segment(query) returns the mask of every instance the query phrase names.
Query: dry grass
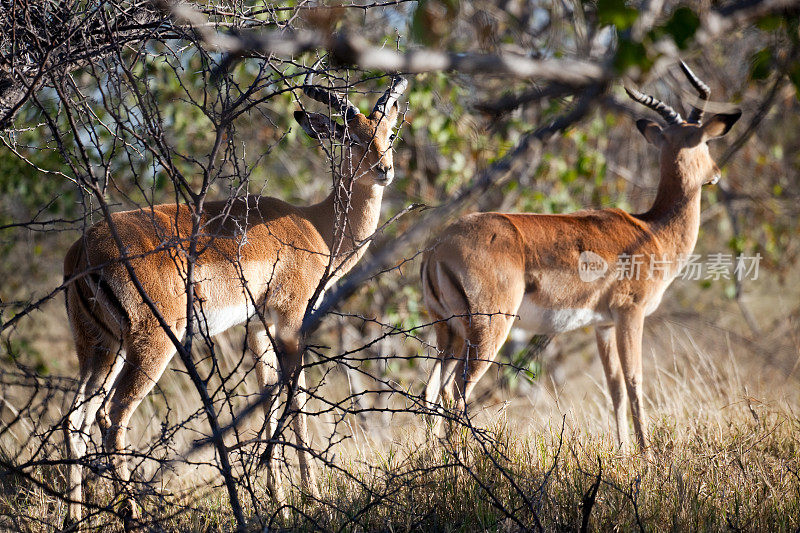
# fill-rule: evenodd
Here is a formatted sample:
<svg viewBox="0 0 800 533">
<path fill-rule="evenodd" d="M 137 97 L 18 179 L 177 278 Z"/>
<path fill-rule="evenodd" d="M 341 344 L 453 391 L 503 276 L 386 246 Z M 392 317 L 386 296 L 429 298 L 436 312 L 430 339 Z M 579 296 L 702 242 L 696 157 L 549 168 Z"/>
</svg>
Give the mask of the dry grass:
<svg viewBox="0 0 800 533">
<path fill-rule="evenodd" d="M 639 455 L 619 455 L 607 438 L 569 430 L 520 435 L 508 421 L 499 422 L 478 439 L 465 428 L 442 446 L 434 440 L 418 447 L 407 444 L 420 434 L 410 435 L 406 443 L 364 447 L 340 458 L 336 470 L 328 469 L 322 481 L 324 493 L 321 502 L 311 502 L 295 492 L 289 502 L 293 509 L 286 520 L 275 514 L 272 525 L 308 530 L 387 531 L 513 531 L 541 526 L 547 530 L 579 530 L 584 516 L 585 500 L 599 476 L 600 482 L 589 516 L 590 529 L 619 530 L 790 531 L 800 527 L 800 479 L 798 475 L 798 420 L 786 406 L 758 406 L 758 421 L 744 403 L 711 414 L 677 422 L 662 413 L 654 425 L 652 462 L 644 462 Z M 195 510 L 160 523 L 161 528 L 179 531 L 233 529 L 233 521 L 226 509 L 222 488 L 191 503 Z M 253 518 L 254 529 L 264 526 Z"/>
<path fill-rule="evenodd" d="M 647 361 L 650 370 L 647 382 L 652 428 L 652 458 L 618 452 L 613 445 L 603 383 L 595 367 L 583 381 L 576 379 L 539 396 L 486 406 L 473 405 L 474 423 L 457 427 L 449 440 L 430 439 L 418 415 L 394 414 L 390 439 L 380 438 L 376 420 L 350 421 L 348 440 L 327 450 L 328 466 L 321 469 L 322 500 L 313 502 L 295 489 L 287 498 L 284 514 L 271 502 L 260 480 L 250 495 L 243 498 L 254 531 L 269 526 L 306 530 L 385 531 L 513 531 L 525 529 L 579 530 L 586 515 L 590 530 L 797 530 L 800 526 L 800 426 L 798 394 L 794 380 L 773 376 L 746 352 L 742 356 L 733 346 L 725 346 L 712 356 L 691 334 L 672 335 L 671 349 L 660 348 L 661 359 Z M 158 478 L 157 494 L 145 499 L 159 530 L 175 531 L 235 530 L 224 489 L 210 470 L 178 464 Z M 57 526 L 65 512 L 63 503 L 20 477 L 4 476 L 0 496 L 0 524 L 14 530 L 41 530 Z M 157 396 L 137 415 L 141 429 L 135 442 L 145 442 L 159 431 L 152 422 L 163 416 Z M 177 394 L 169 416 L 179 418 L 197 407 L 186 395 L 171 389 L 180 387 L 180 377 L 168 377 L 162 385 L 166 397 Z M 96 479 L 89 483 L 89 495 L 99 503 L 110 503 L 109 483 Z M 40 480 L 61 479 L 61 466 L 43 466 L 28 472 Z M 105 513 L 93 521 L 103 529 L 118 527 L 119 522 Z M 316 422 L 317 448 L 325 435 L 324 418 Z M 191 441 L 191 430 L 178 438 L 184 444 Z M 599 481 L 595 498 L 591 487 Z"/>
<path fill-rule="evenodd" d="M 759 379 L 749 365 L 736 360 L 731 349 L 727 358 L 714 359 L 692 342 L 696 356 L 690 364 L 673 361 L 656 367 L 650 389 L 653 457 L 647 462 L 639 455 L 620 454 L 612 444 L 608 424 L 601 414 L 602 402 L 574 391 L 571 397 L 559 397 L 564 419 L 542 414 L 535 423 L 519 415 L 521 409 L 487 409 L 480 418 L 488 433 L 462 427 L 453 440 L 420 442 L 424 432 L 414 429 L 396 439 L 397 444 L 355 445 L 345 469 L 358 479 L 358 483 L 339 473 L 331 476 L 330 501 L 343 511 L 335 514 L 331 529 L 376 530 L 512 530 L 542 527 L 547 530 L 580 529 L 592 484 L 600 480 L 594 504 L 589 515 L 589 529 L 652 530 L 796 530 L 800 525 L 800 485 L 798 452 L 800 433 L 795 382 L 771 380 L 769 389 L 747 394 L 745 386 Z"/>
</svg>

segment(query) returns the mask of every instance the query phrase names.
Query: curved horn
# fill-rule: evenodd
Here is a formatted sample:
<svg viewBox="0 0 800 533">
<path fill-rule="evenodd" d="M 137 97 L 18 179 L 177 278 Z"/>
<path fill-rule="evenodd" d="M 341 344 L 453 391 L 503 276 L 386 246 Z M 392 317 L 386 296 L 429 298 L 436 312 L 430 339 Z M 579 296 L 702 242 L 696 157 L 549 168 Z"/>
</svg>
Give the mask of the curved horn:
<svg viewBox="0 0 800 533">
<path fill-rule="evenodd" d="M 341 98 L 332 92 L 313 85 L 313 74 L 322 62 L 321 58 L 309 71 L 304 81 L 303 88 L 304 93 L 309 97 L 315 100 L 331 107 L 344 116 L 345 121 L 349 121 L 355 117 L 359 112 L 358 108 L 345 96 Z"/>
<path fill-rule="evenodd" d="M 701 101 L 700 107 L 692 106 L 693 108 L 687 120 L 693 123 L 700 123 L 703 117 L 705 102 L 710 98 L 710 88 L 694 74 L 692 70 L 682 61 L 680 61 L 681 68 L 691 84 L 699 94 L 699 98 Z"/>
<path fill-rule="evenodd" d="M 387 109 L 391 108 L 406 89 L 408 85 L 408 81 L 404 78 L 400 76 L 395 76 L 392 80 L 391 84 L 387 90 L 379 99 L 376 103 L 372 111 L 373 115 L 378 112 L 385 114 Z"/>
<path fill-rule="evenodd" d="M 682 117 L 672 108 L 661 101 L 656 99 L 651 96 L 641 93 L 639 91 L 625 87 L 626 92 L 630 98 L 651 109 L 659 113 L 669 125 L 682 123 L 683 121 Z"/>
</svg>

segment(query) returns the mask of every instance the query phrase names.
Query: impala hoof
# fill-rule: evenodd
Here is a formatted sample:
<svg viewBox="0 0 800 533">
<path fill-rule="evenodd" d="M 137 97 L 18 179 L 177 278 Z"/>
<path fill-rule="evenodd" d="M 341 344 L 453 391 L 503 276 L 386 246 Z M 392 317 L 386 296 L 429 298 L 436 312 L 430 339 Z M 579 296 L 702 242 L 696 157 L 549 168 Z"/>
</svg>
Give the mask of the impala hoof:
<svg viewBox="0 0 800 533">
<path fill-rule="evenodd" d="M 138 506 L 133 500 L 126 500 L 120 508 L 119 513 L 120 518 L 122 519 L 124 532 L 135 532 L 143 530 L 142 529 L 141 517 Z"/>
<path fill-rule="evenodd" d="M 78 531 L 79 527 L 80 519 L 75 517 L 68 514 L 63 523 L 61 530 L 65 532 Z"/>
</svg>

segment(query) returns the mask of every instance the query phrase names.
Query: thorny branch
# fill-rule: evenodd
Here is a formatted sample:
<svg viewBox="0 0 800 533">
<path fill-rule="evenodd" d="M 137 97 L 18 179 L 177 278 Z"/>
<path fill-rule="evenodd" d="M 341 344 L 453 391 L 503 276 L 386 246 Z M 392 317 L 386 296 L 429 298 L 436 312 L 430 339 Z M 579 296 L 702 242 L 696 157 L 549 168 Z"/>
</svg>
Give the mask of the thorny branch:
<svg viewBox="0 0 800 533">
<path fill-rule="evenodd" d="M 176 251 L 169 259 L 182 266 L 190 333 L 179 339 L 159 313 L 159 303 L 144 291 L 135 266 L 140 258 L 115 234 L 120 260 L 148 311 L 169 336 L 183 364 L 167 373 L 139 416 L 142 435 L 123 455 L 134 463 L 135 475 L 123 490 L 149 507 L 141 525 L 162 528 L 162 523 L 198 511 L 207 497 L 228 507 L 225 521 L 268 528 L 301 527 L 323 529 L 333 516 L 343 528 L 375 529 L 373 513 L 382 507 L 400 508 L 405 497 L 434 476 L 460 487 L 469 482 L 489 504 L 499 527 L 547 529 L 547 495 L 563 471 L 564 420 L 544 466 L 530 477 L 507 455 L 499 432 L 483 429 L 462 413 L 433 408 L 417 391 L 424 376 L 426 354 L 435 354 L 430 332 L 437 324 L 421 318 L 386 318 L 414 297 L 403 291 L 418 282 L 413 275 L 391 276 L 417 257 L 427 237 L 454 215 L 468 208 L 492 209 L 494 195 L 533 172 L 546 148 L 555 153 L 570 131 L 603 104 L 614 116 L 631 111 L 607 90 L 615 76 L 611 54 L 580 54 L 562 43 L 563 58 L 553 59 L 553 44 L 531 45 L 542 31 L 525 31 L 526 45 L 515 51 L 501 45 L 463 54 L 427 47 L 373 45 L 380 40 L 349 27 L 336 34 L 319 25 L 297 23 L 306 14 L 403 8 L 417 4 L 402 0 L 316 7 L 311 5 L 249 7 L 166 2 L 39 2 L 0 2 L 0 127 L 10 129 L 30 101 L 32 111 L 23 120 L 44 123 L 50 134 L 36 132 L 35 127 L 10 130 L 4 144 L 27 167 L 36 168 L 41 184 L 63 181 L 65 186 L 29 215 L 18 206 L 0 226 L 3 236 L 22 231 L 33 243 L 44 237 L 60 262 L 60 232 L 85 235 L 94 220 L 113 222 L 112 211 L 172 202 L 189 205 L 193 222 L 190 234 L 165 239 L 153 252 Z M 283 449 L 297 447 L 286 434 L 296 413 L 288 408 L 295 383 L 274 409 L 282 414 L 272 434 L 249 420 L 270 398 L 255 386 L 250 353 L 237 334 L 210 339 L 210 319 L 194 289 L 206 244 L 202 217 L 208 200 L 218 196 L 232 203 L 267 193 L 284 199 L 314 195 L 304 176 L 340 174 L 339 147 L 326 146 L 323 170 L 306 154 L 287 153 L 299 146 L 285 120 L 309 63 L 303 52 L 326 52 L 334 65 L 387 72 L 452 72 L 448 85 L 503 82 L 526 83 L 517 96 L 502 97 L 483 89 L 462 106 L 495 116 L 488 126 L 473 116 L 473 130 L 508 128 L 508 114 L 526 104 L 545 102 L 552 110 L 524 109 L 514 119 L 541 126 L 522 134 L 510 150 L 451 193 L 435 196 L 437 205 L 422 211 L 408 188 L 390 200 L 391 217 L 360 245 L 373 242 L 377 249 L 327 293 L 318 307 L 310 304 L 303 323 L 309 402 L 302 410 L 316 418 L 317 437 L 309 451 L 317 463 L 367 495 L 355 510 L 341 503 L 332 481 L 320 499 L 273 501 L 266 496 L 260 464 L 265 449 L 277 452 L 270 467 L 291 488 L 296 468 Z M 74 378 L 54 375 L 76 365 L 72 361 L 54 364 L 49 354 L 73 349 L 51 348 L 43 371 L 19 337 L 64 287 L 104 270 L 109 265 L 94 265 L 57 285 L 52 275 L 33 292 L 0 301 L 4 355 L 0 383 L 0 479 L 22 495 L 41 490 L 58 514 L 67 499 L 61 428 L 73 405 Z M 379 466 L 366 457 L 343 462 L 348 445 L 384 447 L 374 432 L 395 439 L 398 428 L 413 427 L 422 416 L 439 416 L 470 437 L 469 443 L 431 437 L 398 460 L 389 444 Z M 701 44 L 768 14 L 796 14 L 798 3 L 784 0 L 746 0 L 708 9 L 694 42 Z M 627 488 L 610 483 L 599 460 L 593 480 L 568 528 L 587 528 L 605 487 L 623 494 L 632 507 L 637 527 L 644 529 L 637 483 Z M 416 183 L 424 173 L 411 170 L 433 146 L 435 163 L 444 157 L 418 126 L 430 110 L 409 109 L 408 121 L 417 121 L 396 144 L 396 158 Z M 90 430 L 89 450 L 81 462 L 91 474 L 86 482 L 101 485 L 112 477 L 98 432 Z M 119 518 L 119 507 L 98 488 L 87 503 L 87 525 L 105 527 Z M 743 147 L 779 100 L 785 78 L 779 78 L 731 150 Z M 60 517 L 41 517 L 23 510 L 10 517 L 1 499 L 0 527 L 61 527 Z M 326 69 L 324 85 L 363 94 L 372 80 L 355 81 L 361 73 Z M 671 8 L 666 2 L 646 1 L 631 34 L 641 37 Z M 456 116 L 441 87 L 432 88 L 431 109 Z M 425 508 L 407 519 L 414 525 L 436 524 L 436 508 Z M 181 486 L 179 477 L 195 471 L 212 483 L 202 488 Z M 244 292 L 256 307 L 240 257 L 232 257 Z M 498 372 L 521 374 L 528 363 L 493 362 Z M 60 200 L 70 203 L 80 214 L 45 216 Z M 260 166 L 269 164 L 273 176 L 265 186 L 251 179 Z M 61 167 L 26 156 L 50 151 L 61 158 Z M 591 40 L 596 21 L 583 20 L 580 39 Z M 269 325 L 269 311 L 258 312 L 249 325 Z M 624 139 L 608 138 L 617 153 L 628 150 Z M 230 67 L 246 58 L 259 58 L 240 71 Z M 369 305 L 348 307 L 359 298 L 370 299 Z M 343 190 L 340 211 L 351 208 Z M 302 245 L 280 240 L 281 246 L 302 249 Z M 19 244 L 7 240 L 2 252 Z M 52 261 L 53 253 L 32 261 Z M 488 482 L 480 465 L 492 471 Z M 347 300 L 348 310 L 333 312 Z"/>
</svg>

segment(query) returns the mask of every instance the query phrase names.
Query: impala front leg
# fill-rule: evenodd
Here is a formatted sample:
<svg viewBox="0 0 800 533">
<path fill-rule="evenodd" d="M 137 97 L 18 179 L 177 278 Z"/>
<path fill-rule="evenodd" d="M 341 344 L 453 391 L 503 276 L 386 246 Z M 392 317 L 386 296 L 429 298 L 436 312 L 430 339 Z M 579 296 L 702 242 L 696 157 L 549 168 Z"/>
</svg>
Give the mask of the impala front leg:
<svg viewBox="0 0 800 533">
<path fill-rule="evenodd" d="M 620 362 L 630 403 L 635 434 L 641 451 L 649 456 L 647 437 L 648 433 L 646 415 L 643 405 L 642 378 L 642 360 L 641 351 L 644 316 L 643 310 L 637 308 L 619 311 L 616 321 L 616 339 Z"/>
<path fill-rule="evenodd" d="M 307 418 L 303 410 L 306 406 L 307 400 L 305 373 L 302 364 L 302 352 L 297 359 L 297 376 L 291 406 L 292 410 L 296 415 L 294 419 L 294 428 L 298 442 L 298 458 L 302 485 L 314 499 L 319 497 L 313 459 L 310 449 L 311 443 L 308 433 Z"/>
<path fill-rule="evenodd" d="M 303 410 L 307 404 L 306 384 L 302 358 L 304 349 L 299 337 L 299 327 L 295 328 L 279 323 L 277 330 L 277 346 L 279 353 L 279 360 L 284 385 L 287 385 L 287 399 L 289 412 L 294 415 L 293 426 L 297 438 L 298 458 L 302 486 L 314 498 L 318 497 L 315 472 L 311 460 L 310 443 L 308 435 L 307 418 Z"/>
<path fill-rule="evenodd" d="M 624 450 L 628 444 L 627 411 L 625 403 L 626 398 L 625 383 L 616 344 L 616 334 L 613 326 L 596 326 L 596 337 L 599 355 L 602 363 L 615 415 L 616 429 L 616 441 L 618 446 Z"/>
<path fill-rule="evenodd" d="M 264 429 L 267 439 L 272 439 L 277 425 L 278 408 L 275 404 L 282 378 L 278 361 L 270 337 L 274 338 L 275 328 L 271 325 L 269 337 L 264 329 L 256 327 L 248 331 L 247 342 L 255 363 L 255 368 L 260 392 L 263 396 L 263 409 L 265 420 Z M 275 501 L 281 503 L 284 498 L 282 488 L 278 474 L 278 465 L 272 462 L 274 453 L 274 445 L 268 445 L 267 451 L 262 459 L 262 463 L 267 464 L 268 474 L 268 487 Z"/>
</svg>

